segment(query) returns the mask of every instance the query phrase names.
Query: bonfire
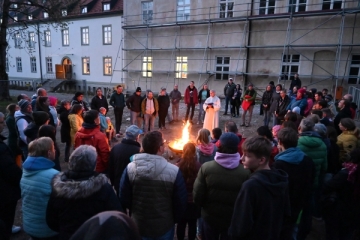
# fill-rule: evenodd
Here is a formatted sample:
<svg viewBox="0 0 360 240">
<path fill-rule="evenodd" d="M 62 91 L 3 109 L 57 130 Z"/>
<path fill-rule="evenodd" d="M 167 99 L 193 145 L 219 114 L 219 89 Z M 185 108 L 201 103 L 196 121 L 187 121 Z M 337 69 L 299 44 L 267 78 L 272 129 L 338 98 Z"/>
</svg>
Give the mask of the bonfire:
<svg viewBox="0 0 360 240">
<path fill-rule="evenodd" d="M 191 125 L 188 120 L 182 130 L 182 135 L 181 139 L 177 139 L 169 144 L 169 148 L 174 152 L 178 153 L 182 153 L 183 147 L 184 145 L 190 141 L 190 129 Z"/>
</svg>

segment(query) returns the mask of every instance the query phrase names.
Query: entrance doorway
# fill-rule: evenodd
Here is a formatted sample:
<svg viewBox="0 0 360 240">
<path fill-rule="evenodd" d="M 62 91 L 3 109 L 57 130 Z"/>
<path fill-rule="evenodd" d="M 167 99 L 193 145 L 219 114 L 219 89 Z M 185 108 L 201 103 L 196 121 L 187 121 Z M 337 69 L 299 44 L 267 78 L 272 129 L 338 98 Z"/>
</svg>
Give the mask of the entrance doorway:
<svg viewBox="0 0 360 240">
<path fill-rule="evenodd" d="M 59 79 L 64 79 L 71 80 L 72 78 L 72 62 L 70 58 L 66 57 L 64 57 L 61 62 L 61 64 L 57 64 L 55 65 L 56 69 L 56 78 Z"/>
</svg>

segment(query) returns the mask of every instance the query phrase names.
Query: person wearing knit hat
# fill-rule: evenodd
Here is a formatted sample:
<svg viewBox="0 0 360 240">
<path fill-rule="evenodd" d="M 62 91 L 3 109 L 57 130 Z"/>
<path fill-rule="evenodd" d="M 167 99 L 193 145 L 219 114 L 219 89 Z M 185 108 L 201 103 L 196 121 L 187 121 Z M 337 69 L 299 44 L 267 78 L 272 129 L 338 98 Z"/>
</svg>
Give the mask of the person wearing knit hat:
<svg viewBox="0 0 360 240">
<path fill-rule="evenodd" d="M 105 174 L 99 174 L 94 171 L 96 166 L 97 156 L 96 150 L 93 146 L 83 145 L 74 150 L 69 159 L 68 171 L 59 173 L 53 178 L 52 185 L 52 189 L 53 193 L 50 197 L 47 208 L 46 221 L 49 227 L 53 230 L 59 233 L 59 239 L 69 239 L 84 222 L 93 216 L 104 211 L 122 211 L 121 205 Z"/>
<path fill-rule="evenodd" d="M 35 139 L 38 138 L 38 132 L 40 127 L 49 123 L 50 119 L 49 114 L 45 112 L 41 111 L 37 111 L 33 112 L 33 117 L 34 121 L 32 122 L 25 128 L 24 133 L 25 134 L 27 138 L 27 142 L 29 143 Z"/>
<path fill-rule="evenodd" d="M 19 136 L 18 141 L 18 145 L 22 152 L 24 162 L 27 157 L 28 151 L 27 147 L 28 143 L 24 131 L 28 125 L 32 122 L 33 122 L 32 111 L 32 107 L 29 101 L 24 99 L 21 99 L 18 103 L 20 110 L 16 111 L 14 115 L 16 124 L 18 130 Z"/>
<path fill-rule="evenodd" d="M 293 98 L 287 108 L 288 112 L 292 112 L 290 111 L 296 107 L 299 107 L 300 109 L 300 113 L 303 117 L 304 113 L 304 111 L 308 103 L 307 104 L 306 90 L 301 88 L 297 92 L 296 98 Z"/>
<path fill-rule="evenodd" d="M 126 104 L 127 108 L 130 109 L 130 121 L 132 125 L 136 125 L 140 128 L 142 125 L 143 120 L 142 119 L 140 115 L 141 115 L 141 103 L 142 99 L 141 94 L 142 91 L 140 87 L 137 87 L 135 92 L 127 99 Z"/>
<path fill-rule="evenodd" d="M 250 171 L 244 169 L 243 165 L 240 164 L 240 155 L 238 152 L 238 144 L 240 140 L 236 134 L 229 132 L 222 134 L 219 140 L 220 144 L 214 157 L 215 161 L 210 161 L 203 164 L 200 169 L 194 184 L 193 195 L 194 203 L 201 207 L 202 207 L 202 216 L 203 220 L 201 234 L 202 239 L 219 239 L 220 235 L 223 239 L 227 239 L 229 229 L 237 195 L 239 192 L 243 184 L 250 177 Z"/>
</svg>

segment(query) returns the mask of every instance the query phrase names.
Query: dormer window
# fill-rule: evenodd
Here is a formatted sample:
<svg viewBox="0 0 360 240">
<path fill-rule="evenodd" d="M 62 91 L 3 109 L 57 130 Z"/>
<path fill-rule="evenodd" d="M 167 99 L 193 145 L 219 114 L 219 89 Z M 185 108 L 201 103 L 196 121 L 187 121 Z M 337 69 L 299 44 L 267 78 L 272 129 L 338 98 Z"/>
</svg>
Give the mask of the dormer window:
<svg viewBox="0 0 360 240">
<path fill-rule="evenodd" d="M 61 14 L 62 12 L 62 16 L 67 16 L 67 10 L 66 9 L 62 9 Z"/>
<path fill-rule="evenodd" d="M 32 15 L 28 15 L 28 20 L 32 20 L 33 18 L 33 16 Z"/>
<path fill-rule="evenodd" d="M 85 5 L 83 8 L 82 6 L 81 13 L 83 14 L 87 13 L 87 7 Z"/>
<path fill-rule="evenodd" d="M 103 6 L 103 11 L 109 11 L 110 9 L 110 3 L 104 3 Z"/>
<path fill-rule="evenodd" d="M 44 12 L 44 18 L 48 18 L 49 16 L 50 15 L 46 12 Z"/>
</svg>

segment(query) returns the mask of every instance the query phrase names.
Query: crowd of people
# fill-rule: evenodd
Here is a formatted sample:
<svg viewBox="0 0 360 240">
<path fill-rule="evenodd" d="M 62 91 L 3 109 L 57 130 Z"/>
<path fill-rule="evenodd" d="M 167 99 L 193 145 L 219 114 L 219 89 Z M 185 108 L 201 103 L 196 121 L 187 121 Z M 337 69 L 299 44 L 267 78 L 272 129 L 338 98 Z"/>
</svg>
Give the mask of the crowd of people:
<svg viewBox="0 0 360 240">
<path fill-rule="evenodd" d="M 139 86 L 132 95 L 126 99 L 121 85 L 117 85 L 108 102 L 100 87 L 89 104 L 83 100 L 84 94 L 78 91 L 71 101 L 64 100 L 58 105 L 56 97 L 48 96 L 45 89 L 40 88 L 31 99 L 25 93 L 18 96 L 18 104 L 9 104 L 7 116 L 0 112 L 0 149 L 2 156 L 0 163 L 0 239 L 9 239 L 13 232 L 20 231 L 19 227 L 13 225 L 17 201 L 21 198 L 23 229 L 33 240 L 72 239 L 135 239 L 178 239 L 238 239 L 306 239 L 312 229 L 312 221 L 325 221 L 327 239 L 351 239 L 359 236 L 360 212 L 360 133 L 353 119 L 357 109 L 348 93 L 335 105 L 333 98 L 325 89 L 321 92 L 307 91 L 296 74 L 288 92 L 280 85 L 268 84 L 261 99 L 261 112 L 264 116 L 264 124 L 257 129 L 255 136 L 242 137 L 237 126 L 250 126 L 257 92 L 251 83 L 244 92 L 230 78 L 224 89 L 225 101 L 225 116 L 229 111 L 233 118 L 225 123 L 224 129 L 219 128 L 219 114 L 221 102 L 215 91 L 204 85 L 199 92 L 192 81 L 183 93 L 186 107 L 185 121 L 193 122 L 196 105 L 200 104 L 197 124 L 203 124 L 195 140 L 184 145 L 180 159 L 173 164 L 163 157 L 165 146 L 162 130 L 166 129 L 166 117 L 170 123 L 179 121 L 179 104 L 183 97 L 177 86 L 168 94 L 163 86 L 156 98 L 150 89 L 141 97 L 142 90 Z M 129 108 L 131 125 L 121 132 L 124 107 Z M 61 142 L 65 143 L 65 150 L 61 152 L 56 141 L 57 127 L 60 127 Z M 115 118 L 115 128 L 107 115 L 110 105 L 113 109 Z M 6 122 L 8 129 L 8 138 L 1 135 Z M 61 169 L 60 155 L 67 164 L 67 169 Z M 155 120 L 158 116 L 159 130 L 155 130 Z"/>
</svg>

